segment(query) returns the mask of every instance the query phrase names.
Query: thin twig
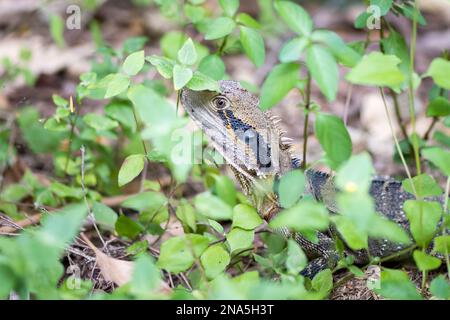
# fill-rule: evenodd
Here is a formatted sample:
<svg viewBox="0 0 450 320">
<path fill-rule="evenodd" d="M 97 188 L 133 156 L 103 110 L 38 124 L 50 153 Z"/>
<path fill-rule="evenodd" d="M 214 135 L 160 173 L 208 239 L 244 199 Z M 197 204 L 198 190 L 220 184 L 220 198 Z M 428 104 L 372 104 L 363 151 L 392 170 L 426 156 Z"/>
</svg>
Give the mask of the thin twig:
<svg viewBox="0 0 450 320">
<path fill-rule="evenodd" d="M 310 109 L 311 87 L 311 76 L 308 70 L 307 72 L 306 90 L 305 107 L 305 116 L 303 134 L 303 157 L 301 165 L 302 169 L 306 169 L 307 165 L 307 158 L 306 160 L 307 153 L 308 133 L 309 113 Z"/>
</svg>

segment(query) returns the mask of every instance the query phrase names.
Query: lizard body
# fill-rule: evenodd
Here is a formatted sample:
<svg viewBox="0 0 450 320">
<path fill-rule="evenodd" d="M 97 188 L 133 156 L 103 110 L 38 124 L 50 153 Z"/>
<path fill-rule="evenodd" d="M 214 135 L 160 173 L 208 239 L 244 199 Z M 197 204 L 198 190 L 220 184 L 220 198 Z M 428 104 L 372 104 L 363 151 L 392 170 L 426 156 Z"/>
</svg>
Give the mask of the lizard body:
<svg viewBox="0 0 450 320">
<path fill-rule="evenodd" d="M 220 81 L 221 93 L 209 91 L 195 91 L 184 89 L 181 94 L 181 101 L 188 114 L 209 138 L 216 150 L 220 152 L 232 169 L 244 192 L 252 201 L 260 215 L 268 221 L 282 209 L 272 188 L 273 183 L 284 173 L 299 167 L 300 163 L 299 159 L 291 155 L 290 146 L 291 139 L 284 137 L 284 133 L 278 126 L 279 119 L 273 116 L 270 111 L 260 111 L 258 99 L 234 81 Z M 402 189 L 401 183 L 391 178 L 373 178 L 369 192 L 374 200 L 376 210 L 409 232 L 409 222 L 402 208 L 405 201 L 415 197 Z M 292 233 L 286 228 L 281 228 L 278 232 L 297 241 L 303 249 L 311 261 L 301 274 L 311 277 L 324 268 L 334 268 L 339 260 L 334 238 L 339 235 L 333 230 L 317 233 L 318 242 L 314 243 L 297 233 Z M 323 202 L 331 213 L 338 213 L 335 201 L 336 190 L 331 176 L 326 173 L 307 168 L 306 173 L 307 191 L 319 201 Z M 368 250 L 353 251 L 347 248 L 345 254 L 354 256 L 356 265 L 370 262 L 370 257 L 384 257 L 403 250 L 405 246 L 382 239 L 370 238 Z"/>
</svg>

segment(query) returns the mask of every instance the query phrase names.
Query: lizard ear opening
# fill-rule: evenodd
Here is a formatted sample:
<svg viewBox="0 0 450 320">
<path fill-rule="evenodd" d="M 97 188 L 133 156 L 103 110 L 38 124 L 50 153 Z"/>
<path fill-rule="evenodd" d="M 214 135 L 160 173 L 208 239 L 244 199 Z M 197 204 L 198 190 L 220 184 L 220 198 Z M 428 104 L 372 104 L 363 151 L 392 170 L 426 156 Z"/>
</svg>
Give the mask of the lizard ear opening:
<svg viewBox="0 0 450 320">
<path fill-rule="evenodd" d="M 226 97 L 222 96 L 216 96 L 212 101 L 213 106 L 218 110 L 223 110 L 229 108 L 229 107 L 231 104 L 229 100 Z"/>
</svg>

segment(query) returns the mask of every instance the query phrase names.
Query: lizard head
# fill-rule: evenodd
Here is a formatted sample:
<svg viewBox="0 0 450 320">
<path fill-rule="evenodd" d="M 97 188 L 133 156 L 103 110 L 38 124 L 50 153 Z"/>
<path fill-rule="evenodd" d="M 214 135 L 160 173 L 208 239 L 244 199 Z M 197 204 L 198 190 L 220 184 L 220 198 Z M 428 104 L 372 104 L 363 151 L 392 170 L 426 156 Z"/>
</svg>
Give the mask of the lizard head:
<svg viewBox="0 0 450 320">
<path fill-rule="evenodd" d="M 291 167 L 291 161 L 286 142 L 282 142 L 282 134 L 270 112 L 263 112 L 259 107 L 259 101 L 257 97 L 246 90 L 236 81 L 219 81 L 221 92 L 207 91 L 196 91 L 184 89 L 181 94 L 181 101 L 185 109 L 190 116 L 209 138 L 216 150 L 220 152 L 230 165 L 237 171 L 251 179 L 262 176 L 272 175 L 274 176 L 284 172 L 284 168 Z"/>
</svg>

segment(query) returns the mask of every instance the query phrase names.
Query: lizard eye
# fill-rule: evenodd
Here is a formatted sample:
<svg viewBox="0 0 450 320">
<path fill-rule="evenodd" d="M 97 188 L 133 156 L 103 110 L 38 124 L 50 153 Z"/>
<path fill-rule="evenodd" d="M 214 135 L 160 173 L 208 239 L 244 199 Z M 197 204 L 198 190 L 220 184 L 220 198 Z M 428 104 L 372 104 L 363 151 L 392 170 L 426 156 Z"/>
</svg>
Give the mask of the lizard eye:
<svg viewBox="0 0 450 320">
<path fill-rule="evenodd" d="M 215 97 L 212 102 L 215 108 L 219 110 L 221 110 L 229 107 L 230 103 L 228 99 L 224 98 L 225 97 L 217 96 L 219 97 Z"/>
</svg>

